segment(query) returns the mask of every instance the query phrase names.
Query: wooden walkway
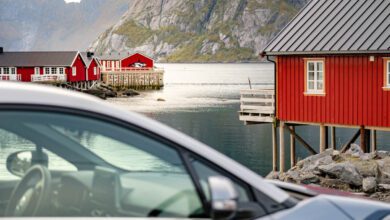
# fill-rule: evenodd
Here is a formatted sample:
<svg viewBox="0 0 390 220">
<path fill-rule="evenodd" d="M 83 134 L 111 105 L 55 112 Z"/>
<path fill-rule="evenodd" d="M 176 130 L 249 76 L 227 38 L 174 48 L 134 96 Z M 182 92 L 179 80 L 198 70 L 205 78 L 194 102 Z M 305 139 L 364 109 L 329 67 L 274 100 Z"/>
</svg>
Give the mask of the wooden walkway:
<svg viewBox="0 0 390 220">
<path fill-rule="evenodd" d="M 112 69 L 102 70 L 102 81 L 106 84 L 115 87 L 128 88 L 140 90 L 145 89 L 161 89 L 164 85 L 163 77 L 164 75 L 164 70 L 156 68 L 122 68 L 120 69 Z"/>
</svg>

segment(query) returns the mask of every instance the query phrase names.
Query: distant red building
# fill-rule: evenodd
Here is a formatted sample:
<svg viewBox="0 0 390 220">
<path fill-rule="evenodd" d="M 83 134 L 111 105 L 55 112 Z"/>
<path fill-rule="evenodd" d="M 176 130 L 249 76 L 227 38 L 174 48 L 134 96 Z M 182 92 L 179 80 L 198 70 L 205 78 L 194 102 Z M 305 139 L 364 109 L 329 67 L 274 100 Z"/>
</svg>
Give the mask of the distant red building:
<svg viewBox="0 0 390 220">
<path fill-rule="evenodd" d="M 118 53 L 110 53 L 102 55 L 98 58 L 103 71 L 113 71 L 127 69 L 152 69 L 154 66 L 154 60 L 151 58 L 140 53 L 131 54 L 126 52 L 122 52 Z"/>
<path fill-rule="evenodd" d="M 59 52 L 50 51 L 40 52 L 5 52 L 0 49 L 0 80 L 7 80 L 29 82 L 54 81 L 60 81 L 75 82 L 86 81 L 86 71 L 85 64 L 79 52 L 75 51 Z"/>
<path fill-rule="evenodd" d="M 95 58 L 93 53 L 89 52 L 82 52 L 80 54 L 86 66 L 86 81 L 95 81 L 100 79 L 100 75 L 101 73 L 99 63 L 96 58 Z"/>
</svg>

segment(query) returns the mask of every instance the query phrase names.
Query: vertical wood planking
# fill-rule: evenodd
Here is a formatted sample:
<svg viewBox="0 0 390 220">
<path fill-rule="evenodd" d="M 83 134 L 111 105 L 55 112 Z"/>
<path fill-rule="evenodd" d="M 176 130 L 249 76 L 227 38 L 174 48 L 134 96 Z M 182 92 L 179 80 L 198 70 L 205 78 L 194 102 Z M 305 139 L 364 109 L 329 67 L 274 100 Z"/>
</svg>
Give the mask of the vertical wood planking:
<svg viewBox="0 0 390 220">
<path fill-rule="evenodd" d="M 384 65 L 382 57 L 376 56 L 374 62 L 370 62 L 368 55 L 339 55 L 335 56 L 324 56 L 326 60 L 325 69 L 325 82 L 326 96 L 312 96 L 304 95 L 305 82 L 304 81 L 304 65 L 303 56 L 284 56 L 278 57 L 278 93 L 278 116 L 279 120 L 310 122 L 339 124 L 348 125 L 356 125 L 390 127 L 390 91 L 385 91 L 382 89 L 383 85 Z M 388 57 L 390 54 L 380 56 Z"/>
</svg>

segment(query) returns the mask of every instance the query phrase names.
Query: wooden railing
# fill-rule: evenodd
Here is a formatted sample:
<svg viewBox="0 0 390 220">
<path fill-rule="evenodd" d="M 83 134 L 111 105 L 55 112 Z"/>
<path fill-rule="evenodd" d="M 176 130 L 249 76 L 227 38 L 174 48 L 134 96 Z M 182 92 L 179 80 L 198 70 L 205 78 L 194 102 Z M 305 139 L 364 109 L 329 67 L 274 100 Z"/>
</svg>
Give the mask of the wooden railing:
<svg viewBox="0 0 390 220">
<path fill-rule="evenodd" d="M 31 80 L 32 82 L 36 82 L 53 81 L 65 81 L 67 80 L 67 76 L 64 74 L 59 75 L 59 74 L 57 75 L 31 75 Z"/>
<path fill-rule="evenodd" d="M 112 68 L 108 68 L 102 67 L 101 70 L 103 72 L 137 72 L 162 72 L 165 70 L 161 68 L 139 67 L 130 67 Z"/>
<path fill-rule="evenodd" d="M 21 81 L 21 75 L 19 74 L 12 74 L 8 75 L 0 75 L 0 81 Z"/>
<path fill-rule="evenodd" d="M 241 102 L 239 114 L 240 120 L 249 123 L 266 123 L 273 122 L 274 118 L 275 106 L 275 97 L 273 89 L 252 89 L 250 90 L 243 90 L 240 92 L 241 96 L 240 101 Z"/>
</svg>

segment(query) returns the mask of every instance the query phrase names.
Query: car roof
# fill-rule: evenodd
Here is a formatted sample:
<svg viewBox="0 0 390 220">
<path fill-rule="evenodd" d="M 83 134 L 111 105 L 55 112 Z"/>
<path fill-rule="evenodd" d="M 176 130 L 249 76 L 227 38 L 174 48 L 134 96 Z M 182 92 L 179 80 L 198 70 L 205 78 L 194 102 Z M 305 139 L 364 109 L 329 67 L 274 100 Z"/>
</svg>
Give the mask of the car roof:
<svg viewBox="0 0 390 220">
<path fill-rule="evenodd" d="M 289 195 L 280 189 L 270 183 L 266 182 L 263 178 L 242 165 L 227 157 L 208 146 L 192 138 L 158 122 L 136 113 L 121 109 L 90 95 L 85 94 L 78 92 L 69 91 L 51 86 L 38 85 L 32 83 L 10 82 L 0 82 L 0 105 L 9 104 L 15 104 L 38 105 L 58 107 L 75 109 L 92 112 L 116 118 L 127 122 L 150 131 L 156 134 L 164 137 L 211 161 L 217 165 L 222 167 L 234 175 L 240 178 L 265 194 L 277 202 L 282 203 L 289 199 Z"/>
</svg>

